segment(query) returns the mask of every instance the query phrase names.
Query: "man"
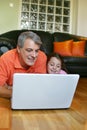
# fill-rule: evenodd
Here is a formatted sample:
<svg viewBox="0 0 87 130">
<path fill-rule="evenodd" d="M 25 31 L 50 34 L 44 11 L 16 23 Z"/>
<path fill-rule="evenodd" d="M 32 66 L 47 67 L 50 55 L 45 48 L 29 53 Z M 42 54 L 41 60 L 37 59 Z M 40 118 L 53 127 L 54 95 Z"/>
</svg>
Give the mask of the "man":
<svg viewBox="0 0 87 130">
<path fill-rule="evenodd" d="M 46 73 L 46 62 L 47 58 L 45 54 L 43 53 L 45 52 L 40 51 L 40 47 L 42 43 L 40 37 L 36 34 L 30 31 L 25 32 L 21 33 L 19 37 L 18 38 L 17 48 L 15 49 L 13 49 L 3 54 L 0 58 L 0 97 L 3 97 L 10 98 L 12 94 L 13 75 L 13 74 L 18 72 L 19 73 Z"/>
</svg>

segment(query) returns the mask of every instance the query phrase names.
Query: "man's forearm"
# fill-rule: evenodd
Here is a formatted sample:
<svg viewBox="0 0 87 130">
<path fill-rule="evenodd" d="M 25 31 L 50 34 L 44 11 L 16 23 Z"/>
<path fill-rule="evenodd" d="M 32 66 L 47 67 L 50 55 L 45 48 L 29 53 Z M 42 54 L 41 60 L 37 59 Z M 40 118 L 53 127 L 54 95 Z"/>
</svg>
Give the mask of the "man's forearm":
<svg viewBox="0 0 87 130">
<path fill-rule="evenodd" d="M 8 88 L 4 86 L 2 86 L 4 87 L 0 86 L 0 97 L 9 98 L 11 98 L 12 94 L 12 89 L 9 89 L 9 86 Z"/>
</svg>

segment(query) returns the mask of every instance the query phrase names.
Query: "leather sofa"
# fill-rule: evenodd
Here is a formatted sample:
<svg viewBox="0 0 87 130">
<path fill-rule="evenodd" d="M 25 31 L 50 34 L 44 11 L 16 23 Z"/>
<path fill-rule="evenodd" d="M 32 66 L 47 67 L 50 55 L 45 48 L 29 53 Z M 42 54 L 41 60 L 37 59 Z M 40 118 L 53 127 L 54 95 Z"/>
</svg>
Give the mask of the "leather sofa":
<svg viewBox="0 0 87 130">
<path fill-rule="evenodd" d="M 75 41 L 81 40 L 83 38 L 87 40 L 87 38 L 85 37 L 83 37 L 71 34 L 58 32 L 51 33 L 43 31 L 41 31 L 33 30 L 33 32 L 37 33 L 40 37 L 43 43 L 41 47 L 41 50 L 45 52 L 47 56 L 51 53 L 53 52 L 53 43 L 54 41 L 59 42 L 60 42 L 73 39 Z M 80 74 L 81 77 L 86 77 L 87 75 L 87 42 L 86 40 L 85 53 L 84 57 L 70 56 L 63 56 L 64 61 L 67 69 L 69 72 L 69 73 L 74 74 Z M 21 32 L 27 31 L 29 30 L 13 30 L 8 32 L 7 32 L 0 35 L 0 55 L 1 55 L 7 51 L 16 47 L 18 37 Z"/>
</svg>

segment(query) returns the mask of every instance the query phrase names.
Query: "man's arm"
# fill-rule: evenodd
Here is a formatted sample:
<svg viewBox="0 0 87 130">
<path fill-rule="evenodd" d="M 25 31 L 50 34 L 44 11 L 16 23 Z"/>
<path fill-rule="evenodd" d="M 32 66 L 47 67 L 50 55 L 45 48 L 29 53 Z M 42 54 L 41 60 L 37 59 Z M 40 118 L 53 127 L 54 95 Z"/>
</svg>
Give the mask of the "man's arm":
<svg viewBox="0 0 87 130">
<path fill-rule="evenodd" d="M 12 91 L 11 87 L 3 86 L 4 87 L 0 86 L 0 97 L 9 98 L 13 97 L 12 96 Z M 9 90 L 9 88 L 10 88 L 10 89 Z"/>
</svg>

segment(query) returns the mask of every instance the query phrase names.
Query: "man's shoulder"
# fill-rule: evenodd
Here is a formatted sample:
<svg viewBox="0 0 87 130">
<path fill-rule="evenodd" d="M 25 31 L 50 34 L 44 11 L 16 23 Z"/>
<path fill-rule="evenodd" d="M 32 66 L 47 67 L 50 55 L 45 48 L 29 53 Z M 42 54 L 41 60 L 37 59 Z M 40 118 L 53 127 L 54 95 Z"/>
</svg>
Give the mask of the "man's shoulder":
<svg viewBox="0 0 87 130">
<path fill-rule="evenodd" d="M 42 51 L 39 51 L 39 52 L 36 63 L 38 64 L 42 63 L 40 64 L 46 63 L 47 59 L 47 58 L 46 54 Z"/>
<path fill-rule="evenodd" d="M 39 57 L 47 58 L 46 54 L 42 51 L 40 49 L 39 53 Z"/>
<path fill-rule="evenodd" d="M 1 59 L 6 60 L 14 60 L 15 57 L 17 53 L 17 50 L 15 49 L 11 49 L 13 50 L 10 50 L 4 53 L 1 57 Z"/>
<path fill-rule="evenodd" d="M 17 53 L 16 49 L 11 49 L 13 50 L 10 50 L 4 53 L 1 57 L 7 57 L 11 55 L 11 56 L 15 54 L 16 53 Z"/>
</svg>

